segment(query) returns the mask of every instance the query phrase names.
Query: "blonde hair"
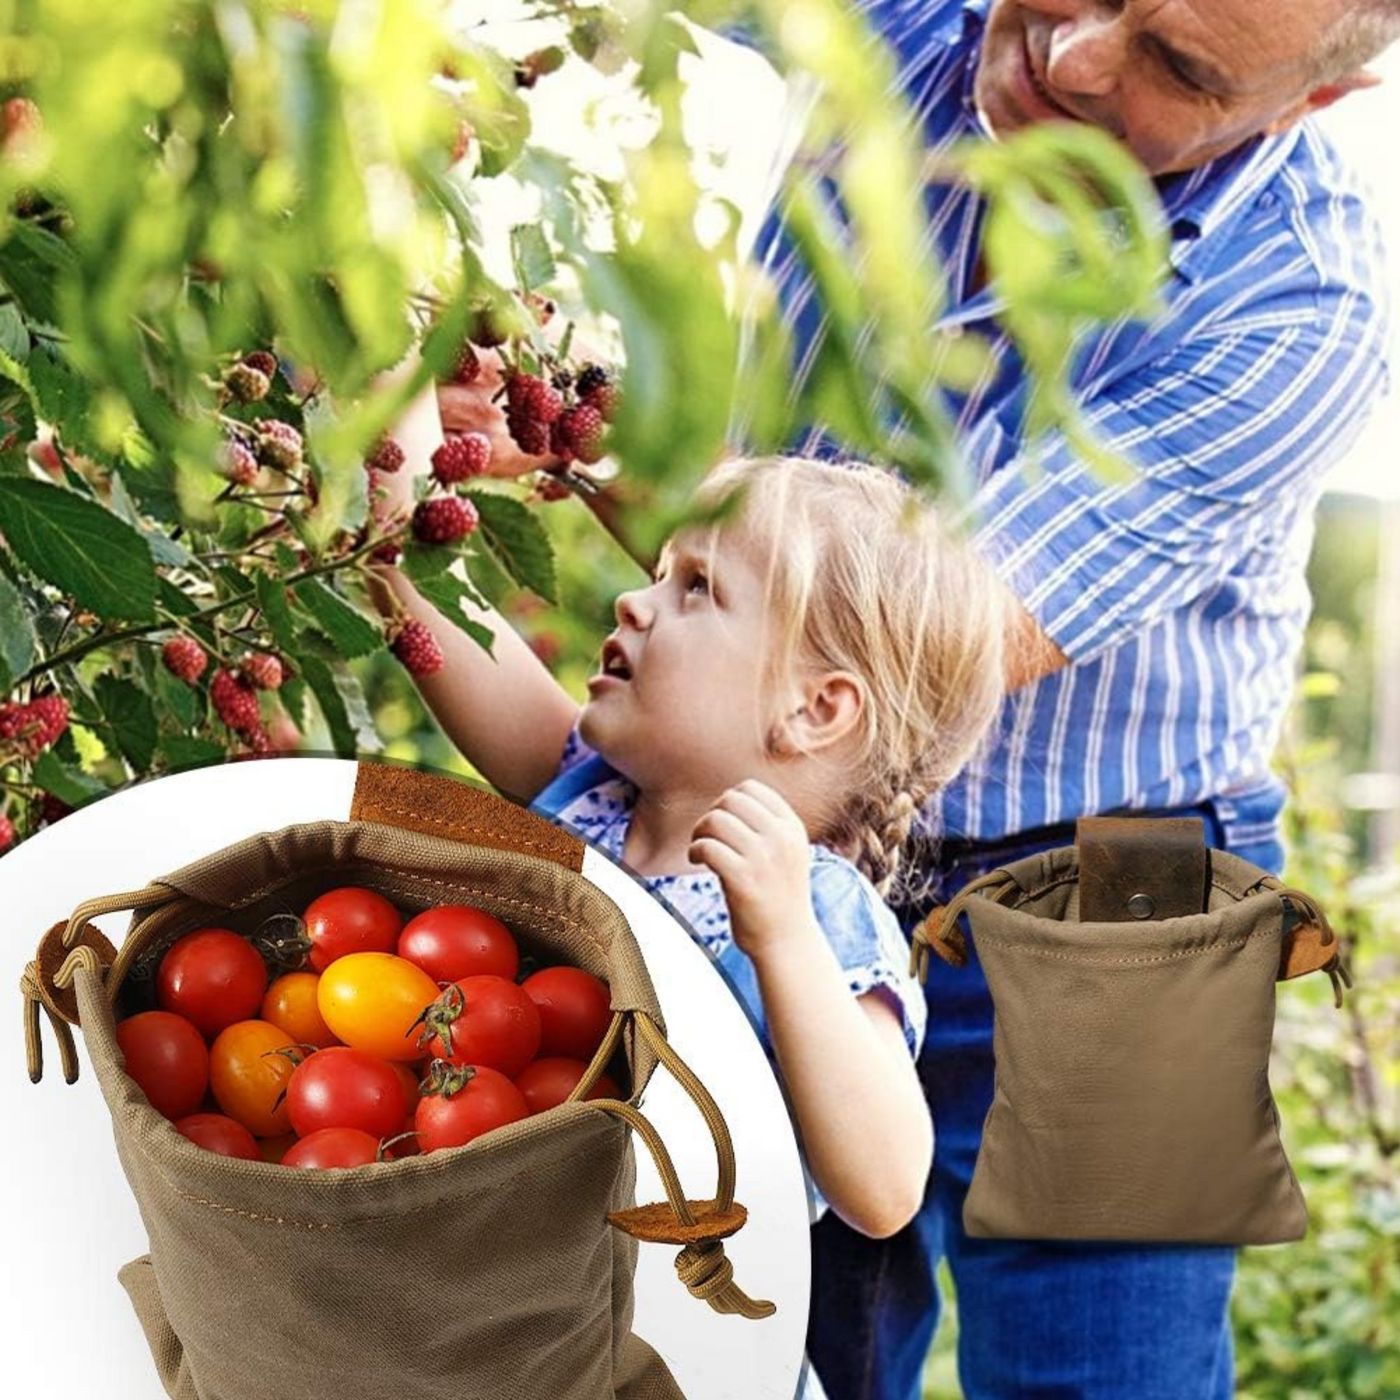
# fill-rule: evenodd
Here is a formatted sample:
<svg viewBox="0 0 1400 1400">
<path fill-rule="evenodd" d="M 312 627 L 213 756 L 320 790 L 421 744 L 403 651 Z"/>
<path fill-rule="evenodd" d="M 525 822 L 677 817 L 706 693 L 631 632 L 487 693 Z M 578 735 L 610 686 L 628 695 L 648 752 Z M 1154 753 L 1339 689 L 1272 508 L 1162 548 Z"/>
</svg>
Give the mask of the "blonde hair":
<svg viewBox="0 0 1400 1400">
<path fill-rule="evenodd" d="M 809 666 L 852 673 L 864 688 L 857 755 L 839 812 L 818 838 L 852 859 L 886 896 L 916 897 L 920 893 L 900 865 L 918 809 L 965 766 L 988 734 L 1001 706 L 1012 605 L 1010 595 L 985 562 L 906 486 L 888 472 L 857 464 L 837 465 L 800 458 L 769 458 L 728 461 L 709 475 L 700 492 L 701 507 L 722 512 L 716 530 L 737 532 L 767 558 L 767 596 L 775 643 L 768 662 L 772 678 Z"/>
</svg>

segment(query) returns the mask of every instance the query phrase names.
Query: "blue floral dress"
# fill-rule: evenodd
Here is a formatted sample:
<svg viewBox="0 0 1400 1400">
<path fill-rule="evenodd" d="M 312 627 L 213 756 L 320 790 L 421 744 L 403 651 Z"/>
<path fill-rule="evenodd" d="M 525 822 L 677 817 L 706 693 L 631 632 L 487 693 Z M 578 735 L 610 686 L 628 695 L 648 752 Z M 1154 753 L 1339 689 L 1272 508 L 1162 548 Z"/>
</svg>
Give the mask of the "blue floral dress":
<svg viewBox="0 0 1400 1400">
<path fill-rule="evenodd" d="M 852 996 L 878 991 L 900 1017 L 912 1056 L 922 1042 L 926 1011 L 922 988 L 908 973 L 909 948 L 896 919 L 868 879 L 847 859 L 815 844 L 809 881 L 815 917 L 844 970 Z M 620 862 L 638 790 L 581 740 L 576 729 L 569 737 L 557 774 L 532 803 L 536 811 L 573 830 Z M 745 1007 L 771 1060 L 773 1054 L 754 966 L 733 941 L 727 908 L 718 876 L 707 872 L 637 877 L 688 925 L 693 936 L 720 968 Z"/>
</svg>

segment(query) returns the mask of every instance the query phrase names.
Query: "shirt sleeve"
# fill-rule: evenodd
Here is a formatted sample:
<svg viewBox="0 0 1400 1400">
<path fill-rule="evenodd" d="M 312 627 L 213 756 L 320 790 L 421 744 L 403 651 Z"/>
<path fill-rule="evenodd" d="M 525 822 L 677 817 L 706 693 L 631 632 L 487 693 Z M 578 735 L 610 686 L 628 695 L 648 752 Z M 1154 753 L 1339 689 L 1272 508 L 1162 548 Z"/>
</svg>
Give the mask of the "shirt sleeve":
<svg viewBox="0 0 1400 1400">
<path fill-rule="evenodd" d="M 846 975 L 850 991 L 855 997 L 874 992 L 882 994 L 899 1018 L 912 1056 L 922 1044 L 926 1020 L 926 1005 L 921 985 L 909 972 L 909 947 L 894 915 L 870 883 L 848 862 L 820 849 L 814 852 L 811 876 L 812 902 L 817 921 Z"/>
<path fill-rule="evenodd" d="M 1133 467 L 1131 479 L 1110 484 L 1083 462 L 1061 436 L 1051 436 L 1019 462 L 1020 442 L 990 416 L 969 442 L 971 460 L 981 470 L 1000 459 L 974 503 L 978 543 L 1047 634 L 1075 662 L 1089 661 L 1169 612 L 1190 603 L 1224 580 L 1251 548 L 1290 531 L 1300 509 L 1310 509 L 1326 472 L 1351 446 L 1385 383 L 1383 323 L 1366 297 L 1339 294 L 1331 315 L 1278 324 L 1263 319 L 1203 335 L 1121 377 L 1082 405 L 1098 441 Z"/>
</svg>

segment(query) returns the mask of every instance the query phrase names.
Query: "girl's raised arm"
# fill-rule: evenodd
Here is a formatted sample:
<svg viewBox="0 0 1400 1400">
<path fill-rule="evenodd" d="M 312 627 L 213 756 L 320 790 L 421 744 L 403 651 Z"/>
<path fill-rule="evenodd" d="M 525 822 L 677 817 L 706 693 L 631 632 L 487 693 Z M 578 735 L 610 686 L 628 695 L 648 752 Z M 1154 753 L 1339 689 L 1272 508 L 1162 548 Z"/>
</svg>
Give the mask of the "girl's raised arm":
<svg viewBox="0 0 1400 1400">
<path fill-rule="evenodd" d="M 403 613 L 428 625 L 442 650 L 445 663 L 434 675 L 415 677 L 415 683 L 447 736 L 488 781 L 510 796 L 526 801 L 534 797 L 553 775 L 580 708 L 511 626 L 495 610 L 467 607 L 468 614 L 496 634 L 490 655 L 416 592 L 410 580 L 397 568 L 385 565 L 378 569 L 383 586 L 375 601 L 385 614 Z M 407 459 L 400 472 L 382 478 L 390 497 L 382 507 L 390 513 L 412 509 L 412 477 L 428 471 L 432 453 L 443 439 L 434 386 L 430 385 L 413 403 L 392 433 Z"/>
</svg>

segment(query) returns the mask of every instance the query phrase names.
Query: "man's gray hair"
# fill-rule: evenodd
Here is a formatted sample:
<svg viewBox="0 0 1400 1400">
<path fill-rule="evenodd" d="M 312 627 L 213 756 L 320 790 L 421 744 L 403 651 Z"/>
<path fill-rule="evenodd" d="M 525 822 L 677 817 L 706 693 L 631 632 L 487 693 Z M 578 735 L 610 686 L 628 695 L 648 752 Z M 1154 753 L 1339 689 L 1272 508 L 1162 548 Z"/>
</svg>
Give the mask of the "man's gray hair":
<svg viewBox="0 0 1400 1400">
<path fill-rule="evenodd" d="M 1333 81 L 1357 70 L 1373 59 L 1400 37 L 1400 0 L 1351 0 L 1342 16 L 1335 22 L 1323 48 L 1318 66 L 1322 80 Z"/>
</svg>

